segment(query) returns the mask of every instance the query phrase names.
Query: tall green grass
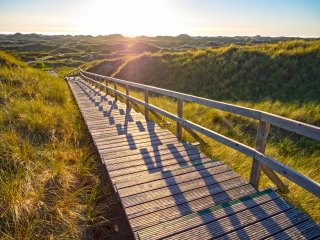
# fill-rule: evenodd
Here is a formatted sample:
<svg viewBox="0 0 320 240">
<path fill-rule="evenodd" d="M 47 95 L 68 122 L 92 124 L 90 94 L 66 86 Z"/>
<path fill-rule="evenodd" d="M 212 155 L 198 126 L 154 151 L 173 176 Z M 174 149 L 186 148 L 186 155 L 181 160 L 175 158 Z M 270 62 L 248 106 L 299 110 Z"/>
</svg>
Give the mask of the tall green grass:
<svg viewBox="0 0 320 240">
<path fill-rule="evenodd" d="M 288 102 L 296 101 L 300 103 L 311 101 L 320 102 L 320 40 L 308 41 L 300 40 L 268 44 L 246 45 L 231 45 L 223 47 L 202 49 L 179 52 L 148 53 L 128 58 L 126 63 L 117 70 L 113 76 L 135 82 L 143 83 L 218 100 L 259 102 L 265 100 Z"/>
<path fill-rule="evenodd" d="M 44 72 L 31 68 L 7 54 L 0 51 L 0 239 L 77 239 L 81 238 L 92 239 L 101 236 L 102 231 L 107 236 L 112 226 L 109 221 L 111 195 L 110 186 L 105 186 L 104 182 L 99 177 L 99 166 L 84 124 L 68 88 L 67 83 Z"/>
</svg>

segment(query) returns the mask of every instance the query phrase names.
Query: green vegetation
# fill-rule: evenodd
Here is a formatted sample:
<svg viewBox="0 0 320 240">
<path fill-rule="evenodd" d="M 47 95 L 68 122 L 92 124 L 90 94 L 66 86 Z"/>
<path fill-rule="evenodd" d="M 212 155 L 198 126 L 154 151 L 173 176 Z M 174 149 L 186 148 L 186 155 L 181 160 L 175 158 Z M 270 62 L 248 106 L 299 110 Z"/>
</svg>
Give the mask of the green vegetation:
<svg viewBox="0 0 320 240">
<path fill-rule="evenodd" d="M 211 49 L 191 50 L 186 52 L 145 54 L 127 59 L 120 67 L 110 74 L 119 78 L 193 94 L 265 111 L 318 126 L 320 126 L 320 41 L 292 41 L 273 44 L 265 44 L 253 46 L 239 46 L 235 45 L 221 48 Z M 268 141 L 267 154 L 320 183 L 320 143 L 304 137 L 277 128 L 272 126 Z M 254 147 L 257 125 L 257 121 L 190 103 L 185 103 L 183 113 L 185 118 L 241 142 Z M 209 144 L 200 148 L 211 158 L 222 160 L 244 177 L 249 180 L 251 164 L 251 159 L 204 136 L 203 137 Z M 291 202 L 308 213 L 314 219 L 320 223 L 320 203 L 319 199 L 288 180 L 284 179 L 289 185 L 291 192 L 283 196 Z M 162 96 L 151 95 L 149 101 L 153 104 L 173 113 L 176 111 L 176 101 Z M 89 70 L 102 73 L 108 64 L 104 62 L 89 68 Z M 261 180 L 261 188 L 273 185 L 264 174 Z M 143 100 L 143 93 L 132 89 L 129 93 Z M 174 132 L 176 124 L 172 123 L 168 125 L 158 122 Z M 184 140 L 195 141 L 191 136 L 184 132 Z M 164 122 L 173 121 L 163 118 Z"/>
<path fill-rule="evenodd" d="M 0 50 L 0 213 L 0 239 L 96 239 L 111 234 L 114 223 L 111 222 L 110 210 L 114 204 L 111 187 L 105 184 L 98 169 L 100 168 L 81 116 L 71 96 L 67 83 L 44 72 L 30 67 Z"/>
<path fill-rule="evenodd" d="M 172 53 L 170 52 L 152 54 L 148 53 L 134 57 L 129 58 L 127 62 L 118 72 L 115 77 L 124 78 L 129 80 L 202 96 L 217 100 L 240 101 L 250 101 L 259 102 L 264 99 L 279 100 L 284 102 L 293 101 L 303 102 L 308 101 L 320 102 L 320 68 L 320 41 L 300 41 L 283 42 L 272 44 L 248 45 L 242 46 L 234 45 L 218 48 L 211 48 Z"/>
<path fill-rule="evenodd" d="M 315 125 L 320 126 L 320 40 L 259 37 L 190 37 L 189 35 L 127 38 L 120 35 L 98 36 L 46 36 L 34 34 L 17 34 L 13 35 L 0 35 L 0 48 L 43 70 L 55 70 L 61 78 L 72 69 L 79 66 L 97 73 L 161 87 L 261 110 Z M 83 123 L 65 82 L 27 65 L 0 51 L 0 239 L 57 239 L 99 238 L 102 232 L 110 232 L 113 226 L 110 208 L 114 208 L 110 194 L 110 186 L 104 186 L 97 169 L 97 162 Z M 272 126 L 268 142 L 267 154 L 320 183 L 320 143 Z M 184 117 L 190 120 L 253 147 L 258 123 L 246 118 L 190 103 L 184 103 Z M 200 147 L 210 158 L 222 160 L 248 180 L 252 159 L 203 136 L 208 144 Z M 289 182 L 290 193 L 283 196 L 320 223 L 320 200 L 296 185 Z M 176 110 L 176 100 L 151 94 L 149 102 L 174 113 Z M 157 122 L 175 132 L 175 124 L 164 118 Z M 260 188 L 270 186 L 271 182 L 263 174 Z M 143 93 L 130 88 L 130 94 L 143 100 Z M 184 141 L 196 141 L 184 131 Z"/>
</svg>

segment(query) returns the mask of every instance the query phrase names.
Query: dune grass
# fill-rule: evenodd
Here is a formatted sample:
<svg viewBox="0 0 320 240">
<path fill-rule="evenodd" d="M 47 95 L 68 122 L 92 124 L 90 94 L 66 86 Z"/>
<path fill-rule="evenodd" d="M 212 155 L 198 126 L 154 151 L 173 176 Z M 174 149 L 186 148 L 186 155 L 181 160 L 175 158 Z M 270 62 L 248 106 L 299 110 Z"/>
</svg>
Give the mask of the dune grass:
<svg viewBox="0 0 320 240">
<path fill-rule="evenodd" d="M 246 45 L 231 45 L 222 47 L 191 50 L 183 52 L 170 52 L 148 53 L 128 58 L 126 63 L 121 66 L 113 75 L 118 78 L 187 93 L 222 101 L 241 101 L 258 102 L 268 100 L 287 102 L 296 101 L 302 103 L 313 101 L 320 103 L 320 40 L 309 41 L 303 40 L 290 41 L 268 44 Z"/>
<path fill-rule="evenodd" d="M 6 53 L 0 51 L 0 210 L 0 239 L 78 239 L 82 238 L 89 239 L 106 238 L 112 229 L 109 220 L 111 193 L 111 186 L 105 186 L 103 179 L 99 177 L 99 164 L 80 114 L 73 100 L 66 82 L 43 72 L 29 67 Z M 104 237 L 100 236 L 103 231 Z"/>
</svg>

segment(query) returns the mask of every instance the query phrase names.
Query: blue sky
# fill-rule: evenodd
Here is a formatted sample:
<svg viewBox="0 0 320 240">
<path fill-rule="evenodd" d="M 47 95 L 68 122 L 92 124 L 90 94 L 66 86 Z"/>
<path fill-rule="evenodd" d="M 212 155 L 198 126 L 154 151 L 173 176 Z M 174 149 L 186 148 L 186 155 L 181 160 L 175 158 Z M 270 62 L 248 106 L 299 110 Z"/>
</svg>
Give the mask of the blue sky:
<svg viewBox="0 0 320 240">
<path fill-rule="evenodd" d="M 104 34 L 119 33 L 130 36 L 141 35 L 176 35 L 182 33 L 193 35 L 209 35 L 213 36 L 222 35 L 228 36 L 241 35 L 286 36 L 307 36 L 320 37 L 320 0 L 187 0 L 64 0 L 57 0 L 53 1 L 43 0 L 0 0 L 0 32 L 32 32 L 55 33 L 88 34 Z"/>
</svg>

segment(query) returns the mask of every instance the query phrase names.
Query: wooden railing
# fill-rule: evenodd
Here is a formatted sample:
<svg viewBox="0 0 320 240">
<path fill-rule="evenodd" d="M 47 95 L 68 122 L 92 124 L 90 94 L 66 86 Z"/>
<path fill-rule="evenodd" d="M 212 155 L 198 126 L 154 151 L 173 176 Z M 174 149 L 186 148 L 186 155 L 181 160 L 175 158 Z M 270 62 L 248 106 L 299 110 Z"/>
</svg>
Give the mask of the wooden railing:
<svg viewBox="0 0 320 240">
<path fill-rule="evenodd" d="M 84 71 L 80 69 L 70 73 L 69 76 L 79 75 L 83 79 L 101 88 L 114 93 L 116 99 L 118 95 L 126 98 L 126 103 L 129 107 L 129 102 L 142 105 L 145 109 L 144 113 L 147 120 L 149 111 L 156 115 L 159 113 L 177 122 L 176 136 L 181 141 L 182 127 L 195 138 L 201 139 L 196 132 L 198 132 L 234 149 L 252 158 L 253 160 L 249 181 L 256 189 L 259 185 L 261 170 L 273 181 L 280 191 L 284 192 L 288 192 L 288 187 L 278 176 L 275 172 L 283 176 L 317 196 L 320 197 L 320 184 L 300 173 L 294 170 L 265 154 L 266 145 L 270 126 L 271 125 L 308 137 L 315 140 L 320 141 L 320 128 L 318 127 L 265 112 L 217 101 L 155 87 L 118 79 Z M 201 105 L 254 119 L 259 121 L 255 148 L 251 147 L 187 120 L 182 117 L 184 101 L 196 103 Z M 148 97 L 149 92 L 160 94 L 177 99 L 177 115 L 173 114 L 153 105 L 149 104 Z M 129 87 L 135 88 L 144 91 L 144 101 L 129 95 Z M 125 87 L 126 93 L 117 90 L 117 83 Z M 109 87 L 112 82 L 113 88 Z"/>
</svg>

